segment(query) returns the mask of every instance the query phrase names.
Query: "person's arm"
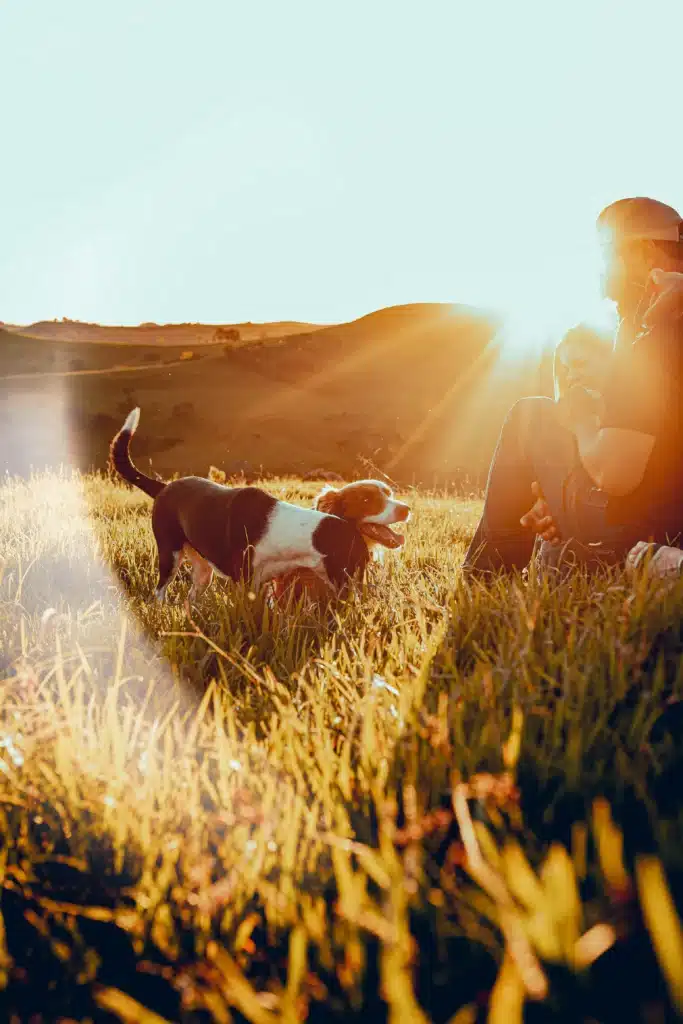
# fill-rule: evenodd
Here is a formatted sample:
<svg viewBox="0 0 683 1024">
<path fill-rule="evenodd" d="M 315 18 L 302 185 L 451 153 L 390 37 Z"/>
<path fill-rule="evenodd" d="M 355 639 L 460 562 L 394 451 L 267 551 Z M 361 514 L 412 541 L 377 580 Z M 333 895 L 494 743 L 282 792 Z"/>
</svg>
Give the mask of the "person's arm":
<svg viewBox="0 0 683 1024">
<path fill-rule="evenodd" d="M 582 464 L 597 486 L 611 496 L 624 496 L 635 490 L 642 482 L 655 441 L 655 436 L 633 430 L 611 427 L 597 427 L 593 424 L 578 424 L 574 431 Z"/>
<path fill-rule="evenodd" d="M 670 309 L 662 310 L 660 300 L 651 306 L 644 320 L 645 329 L 630 346 L 615 350 L 599 409 L 586 398 L 587 392 L 569 404 L 574 407 L 574 430 L 582 464 L 596 484 L 610 495 L 624 496 L 636 489 L 643 480 L 656 440 L 665 443 L 680 431 L 683 339 L 681 335 L 681 319 L 669 317 Z M 662 283 L 652 275 L 656 290 Z"/>
<path fill-rule="evenodd" d="M 605 410 L 601 397 L 580 387 L 574 387 L 563 403 L 565 420 L 575 436 L 579 455 L 583 466 L 595 484 L 609 495 L 622 496 L 630 493 L 638 487 L 642 480 L 655 442 L 655 435 L 644 429 L 634 429 L 626 425 L 628 418 L 623 419 L 624 426 L 603 425 Z M 641 397 L 641 408 L 632 410 L 637 414 L 633 425 L 652 422 L 655 412 L 644 413 Z"/>
</svg>

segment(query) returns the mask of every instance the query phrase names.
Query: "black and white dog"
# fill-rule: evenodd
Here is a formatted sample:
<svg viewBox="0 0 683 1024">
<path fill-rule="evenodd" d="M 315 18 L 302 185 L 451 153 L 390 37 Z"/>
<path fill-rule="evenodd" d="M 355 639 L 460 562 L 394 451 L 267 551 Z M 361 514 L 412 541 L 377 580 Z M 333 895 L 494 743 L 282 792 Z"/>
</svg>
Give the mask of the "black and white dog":
<svg viewBox="0 0 683 1024">
<path fill-rule="evenodd" d="M 310 570 L 335 592 L 341 593 L 352 578 L 362 579 L 370 556 L 369 545 L 383 544 L 394 549 L 404 541 L 388 525 L 409 519 L 410 507 L 394 499 L 389 488 L 379 481 L 362 481 L 348 488 L 358 488 L 356 505 L 365 506 L 365 518 L 346 518 L 317 509 L 307 509 L 275 498 L 257 486 L 227 487 L 200 477 L 184 477 L 167 483 L 145 475 L 133 464 L 128 447 L 138 426 L 141 410 L 135 408 L 111 443 L 111 463 L 123 478 L 153 498 L 152 524 L 159 560 L 158 600 L 162 600 L 183 559 L 191 563 L 193 584 L 189 599 L 193 600 L 212 582 L 213 572 L 233 580 L 248 579 L 254 589 L 297 568 Z"/>
</svg>

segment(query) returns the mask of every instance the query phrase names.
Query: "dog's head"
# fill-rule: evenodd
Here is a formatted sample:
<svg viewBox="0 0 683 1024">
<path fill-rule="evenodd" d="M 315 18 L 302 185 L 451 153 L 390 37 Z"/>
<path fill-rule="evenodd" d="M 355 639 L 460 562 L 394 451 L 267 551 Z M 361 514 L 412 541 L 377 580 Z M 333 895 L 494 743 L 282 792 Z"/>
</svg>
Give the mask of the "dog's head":
<svg viewBox="0 0 683 1024">
<path fill-rule="evenodd" d="M 401 522 L 406 522 L 410 517 L 410 509 L 408 505 L 395 499 L 390 487 L 381 481 L 373 480 L 361 480 L 339 488 L 327 486 L 320 492 L 315 503 L 315 509 L 355 523 L 368 543 L 381 545 L 388 548 L 398 548 L 404 544 L 404 537 L 390 529 L 391 525 Z"/>
</svg>

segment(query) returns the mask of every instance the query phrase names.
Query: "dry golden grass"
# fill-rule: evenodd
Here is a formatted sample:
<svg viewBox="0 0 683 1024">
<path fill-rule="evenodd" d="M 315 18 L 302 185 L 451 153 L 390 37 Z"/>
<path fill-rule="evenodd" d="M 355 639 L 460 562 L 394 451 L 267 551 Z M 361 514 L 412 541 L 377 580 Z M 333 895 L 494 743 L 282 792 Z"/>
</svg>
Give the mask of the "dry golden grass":
<svg viewBox="0 0 683 1024">
<path fill-rule="evenodd" d="M 329 616 L 299 606 L 271 611 L 262 598 L 231 584 L 215 584 L 189 620 L 183 604 L 187 581 L 176 582 L 177 603 L 161 608 L 150 603 L 156 577 L 147 498 L 103 477 L 62 474 L 7 481 L 0 491 L 0 803 L 4 836 L 0 1013 L 33 1014 L 58 1000 L 62 1016 L 76 1019 L 264 1021 L 359 1019 L 401 1021 L 519 1020 L 525 1000 L 563 998 L 577 1020 L 597 1016 L 582 987 L 588 965 L 632 930 L 619 906 L 641 903 L 673 1005 L 681 1006 L 680 926 L 656 851 L 679 849 L 677 807 L 653 820 L 648 848 L 628 838 L 632 796 L 652 808 L 657 779 L 672 765 L 671 736 L 654 736 L 664 693 L 679 694 L 677 605 L 682 587 L 658 593 L 642 579 L 634 588 L 615 576 L 595 581 L 502 580 L 489 588 L 461 583 L 458 568 L 479 504 L 411 493 L 415 513 L 403 554 L 372 569 L 367 586 Z M 579 806 L 567 830 L 543 820 L 557 780 Z M 311 503 L 316 486 L 285 479 L 267 486 L 289 500 Z M 604 794 L 617 806 L 626 792 L 620 827 L 613 823 Z M 676 870 L 676 855 L 666 854 L 666 870 Z"/>
</svg>

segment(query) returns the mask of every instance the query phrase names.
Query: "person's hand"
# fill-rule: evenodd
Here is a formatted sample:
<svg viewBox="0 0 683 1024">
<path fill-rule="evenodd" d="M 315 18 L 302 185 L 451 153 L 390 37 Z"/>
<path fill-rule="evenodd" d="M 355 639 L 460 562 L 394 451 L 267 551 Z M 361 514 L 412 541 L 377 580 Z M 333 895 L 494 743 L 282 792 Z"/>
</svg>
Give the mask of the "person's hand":
<svg viewBox="0 0 683 1024">
<path fill-rule="evenodd" d="M 560 418 L 568 428 L 573 430 L 579 425 L 584 426 L 589 424 L 598 428 L 604 413 L 604 402 L 599 392 L 586 388 L 582 385 L 575 384 L 559 399 L 557 405 Z"/>
<path fill-rule="evenodd" d="M 559 543 L 560 535 L 542 491 L 539 483 L 534 481 L 532 485 L 532 495 L 535 500 L 531 508 L 520 518 L 520 523 L 523 527 L 531 529 L 545 540 L 555 544 Z"/>
</svg>

